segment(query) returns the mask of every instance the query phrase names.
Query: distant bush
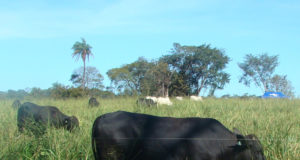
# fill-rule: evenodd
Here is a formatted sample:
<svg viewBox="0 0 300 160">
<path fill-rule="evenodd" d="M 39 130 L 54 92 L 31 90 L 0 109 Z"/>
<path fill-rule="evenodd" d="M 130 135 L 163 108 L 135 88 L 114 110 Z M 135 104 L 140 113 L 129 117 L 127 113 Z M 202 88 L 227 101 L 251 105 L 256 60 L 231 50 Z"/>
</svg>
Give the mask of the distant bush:
<svg viewBox="0 0 300 160">
<path fill-rule="evenodd" d="M 13 90 L 9 90 L 6 92 L 0 92 L 0 98 L 5 99 L 3 98 L 14 99 L 25 99 L 23 98 L 29 95 L 29 93 L 24 90 L 16 90 L 18 91 Z"/>
<path fill-rule="evenodd" d="M 84 90 L 82 88 L 78 87 L 79 88 L 65 86 L 61 84 L 57 83 L 55 83 L 51 89 L 51 97 L 56 98 L 60 98 L 64 99 L 69 98 L 77 98 L 89 96 L 95 96 L 105 98 L 110 98 L 115 96 L 114 93 L 113 93 L 109 91 L 104 91 L 97 89 L 88 89 L 88 88 Z"/>
<path fill-rule="evenodd" d="M 82 88 L 72 88 L 74 87 L 67 89 L 68 94 L 69 92 L 69 97 L 73 98 L 77 98 L 84 97 L 85 93 L 84 95 L 84 92 Z"/>
<path fill-rule="evenodd" d="M 45 90 L 35 87 L 33 88 L 32 88 L 29 94 L 29 96 L 35 97 L 38 98 L 45 97 L 49 97 L 51 94 L 51 90 L 49 89 L 43 89 Z"/>
<path fill-rule="evenodd" d="M 240 96 L 241 95 L 235 95 L 231 96 L 228 94 L 224 94 L 226 95 L 221 96 L 221 98 L 228 99 L 229 98 L 244 99 L 255 99 L 260 97 L 255 95 L 250 95 L 246 93 L 245 94 Z"/>
<path fill-rule="evenodd" d="M 115 97 L 115 94 L 113 92 L 109 91 L 105 91 L 94 88 L 92 89 L 87 89 L 88 95 L 91 96 L 99 97 L 104 98 L 111 98 Z"/>
<path fill-rule="evenodd" d="M 52 88 L 51 89 L 51 97 L 56 98 L 63 98 L 63 99 L 71 97 L 70 96 L 70 94 L 68 90 L 68 87 L 58 83 L 54 83 Z"/>
</svg>

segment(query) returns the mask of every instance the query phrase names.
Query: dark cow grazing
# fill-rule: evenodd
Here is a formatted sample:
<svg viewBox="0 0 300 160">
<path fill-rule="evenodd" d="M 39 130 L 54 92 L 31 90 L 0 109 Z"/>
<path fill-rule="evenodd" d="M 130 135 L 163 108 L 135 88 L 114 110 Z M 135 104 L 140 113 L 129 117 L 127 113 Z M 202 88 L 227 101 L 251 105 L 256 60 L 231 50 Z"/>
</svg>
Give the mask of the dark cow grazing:
<svg viewBox="0 0 300 160">
<path fill-rule="evenodd" d="M 22 103 L 18 100 L 15 100 L 12 105 L 12 108 L 16 109 L 20 108 L 21 104 Z"/>
<path fill-rule="evenodd" d="M 99 105 L 99 103 L 96 98 L 92 97 L 89 99 L 89 106 L 94 107 L 98 107 Z"/>
<path fill-rule="evenodd" d="M 31 131 L 36 134 L 43 134 L 45 131 L 47 126 L 53 126 L 57 128 L 61 128 L 62 127 L 70 131 L 72 131 L 74 128 L 79 126 L 79 122 L 77 118 L 75 116 L 71 116 L 71 117 L 64 114 L 57 108 L 52 106 L 40 106 L 29 102 L 25 102 L 27 103 L 22 104 L 18 111 L 17 120 L 17 124 L 20 132 L 23 132 L 25 128 Z"/>
<path fill-rule="evenodd" d="M 250 135 L 244 136 L 239 133 L 232 132 L 225 127 L 217 120 L 209 118 L 182 118 L 160 117 L 149 115 L 119 111 L 102 115 L 95 120 L 92 130 L 92 146 L 94 154 L 96 160 L 104 160 L 108 159 L 121 160 L 204 160 L 265 160 L 262 146 L 256 135 Z"/>
<path fill-rule="evenodd" d="M 155 102 L 153 101 L 155 100 L 143 98 L 139 98 L 136 102 L 137 105 L 142 106 L 148 106 L 148 107 L 152 106 L 156 106 L 158 104 Z"/>
</svg>

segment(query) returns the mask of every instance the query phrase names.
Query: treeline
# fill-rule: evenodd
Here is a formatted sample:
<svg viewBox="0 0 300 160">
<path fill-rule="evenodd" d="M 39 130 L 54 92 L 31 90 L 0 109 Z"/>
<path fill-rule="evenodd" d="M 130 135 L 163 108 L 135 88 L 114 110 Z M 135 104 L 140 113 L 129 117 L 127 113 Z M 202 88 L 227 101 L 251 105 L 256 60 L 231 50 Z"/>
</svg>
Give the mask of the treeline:
<svg viewBox="0 0 300 160">
<path fill-rule="evenodd" d="M 171 54 L 162 56 L 157 60 L 148 61 L 144 58 L 141 57 L 136 61 L 130 64 L 125 65 L 119 68 L 114 68 L 108 71 L 107 74 L 111 81 L 115 89 L 119 92 L 125 92 L 130 95 L 141 95 L 164 96 L 178 96 L 199 95 L 203 89 L 207 89 L 210 91 L 209 95 L 214 95 L 215 89 L 222 89 L 229 80 L 229 74 L 224 71 L 229 61 L 229 57 L 225 55 L 223 50 L 213 48 L 209 45 L 193 46 L 182 46 L 176 42 L 173 48 L 170 52 Z"/>
<path fill-rule="evenodd" d="M 66 86 L 55 82 L 51 88 L 44 90 L 37 88 L 33 88 L 29 91 L 20 90 L 16 91 L 8 90 L 10 91 L 0 93 L 0 97 L 18 97 L 27 96 L 42 97 L 65 98 L 75 98 L 87 96 L 99 96 L 103 97 L 122 96 L 179 96 L 204 95 L 203 92 L 208 96 L 213 97 L 216 90 L 222 90 L 226 84 L 230 82 L 230 74 L 225 71 L 226 65 L 230 62 L 230 58 L 226 55 L 224 50 L 212 47 L 205 44 L 198 46 L 183 46 L 178 43 L 174 43 L 172 48 L 169 53 L 154 60 L 148 60 L 142 57 L 131 63 L 123 65 L 117 68 L 113 68 L 107 71 L 107 75 L 112 83 L 108 88 L 103 85 L 103 77 L 96 67 L 86 66 L 83 58 L 84 66 L 77 69 L 71 74 L 70 79 L 72 86 Z M 239 83 L 242 83 L 249 87 L 251 83 L 262 89 L 262 93 L 270 91 L 282 92 L 290 97 L 294 97 L 293 88 L 286 75 L 274 75 L 275 68 L 279 65 L 278 56 L 270 56 L 265 53 L 260 55 L 247 54 L 243 62 L 236 64 L 241 70 Z M 74 51 L 73 56 L 81 57 L 87 53 L 91 54 L 91 47 L 82 38 L 82 43 L 76 42 L 73 47 Z M 243 95 L 242 97 L 255 97 L 253 96 Z M 222 97 L 230 97 L 230 95 L 225 95 Z M 232 97 L 238 97 L 236 94 Z"/>
<path fill-rule="evenodd" d="M 9 90 L 6 92 L 1 92 L 0 90 L 0 99 L 17 99 L 22 100 L 28 98 L 50 98 L 59 99 L 76 98 L 80 98 L 88 96 L 94 96 L 104 98 L 112 98 L 123 97 L 127 97 L 131 96 L 131 95 L 125 92 L 123 92 L 119 94 L 114 94 L 113 92 L 104 90 L 95 89 L 88 89 L 84 90 L 80 88 L 71 87 L 65 86 L 61 84 L 56 83 L 52 85 L 58 87 L 56 88 L 43 89 L 37 88 L 32 88 L 30 91 L 26 91 L 22 89 L 18 90 Z M 247 99 L 259 98 L 259 96 L 251 95 L 247 94 L 241 95 L 234 95 L 226 94 L 220 97 L 220 98 L 224 98 L 226 99 L 230 98 Z M 212 98 L 216 98 L 213 95 Z"/>
<path fill-rule="evenodd" d="M 111 98 L 116 96 L 113 92 L 101 90 L 96 88 L 92 88 L 92 89 L 87 88 L 83 90 L 82 88 L 78 87 L 77 88 L 72 86 L 71 87 L 67 86 L 62 85 L 64 84 L 54 83 L 51 88 L 46 89 L 34 88 L 26 90 L 26 91 L 22 89 L 16 91 L 14 90 L 9 90 L 6 92 L 0 92 L 0 99 L 19 99 L 32 98 L 30 97 L 37 98 L 49 98 L 60 99 L 73 98 L 77 98 L 89 96 L 95 96 L 105 98 Z"/>
<path fill-rule="evenodd" d="M 178 96 L 201 95 L 205 92 L 205 95 L 213 97 L 217 89 L 222 90 L 226 84 L 230 82 L 230 74 L 224 71 L 230 59 L 223 50 L 217 48 L 213 48 L 209 45 L 191 46 L 183 46 L 175 42 L 170 52 L 170 54 L 164 55 L 156 60 L 149 61 L 142 57 L 132 63 L 124 65 L 118 68 L 110 69 L 107 74 L 112 83 L 112 88 L 116 89 L 118 93 L 124 93 L 128 95 L 140 95 L 163 96 Z M 262 90 L 261 96 L 262 94 L 269 91 L 277 92 L 281 92 L 290 97 L 294 97 L 293 87 L 292 86 L 286 75 L 274 75 L 274 71 L 279 64 L 277 55 L 273 56 L 263 53 L 264 54 L 257 55 L 247 54 L 243 62 L 236 64 L 241 70 L 239 83 L 242 83 L 247 86 L 254 85 Z M 248 97 L 248 95 L 244 95 L 241 97 Z"/>
</svg>

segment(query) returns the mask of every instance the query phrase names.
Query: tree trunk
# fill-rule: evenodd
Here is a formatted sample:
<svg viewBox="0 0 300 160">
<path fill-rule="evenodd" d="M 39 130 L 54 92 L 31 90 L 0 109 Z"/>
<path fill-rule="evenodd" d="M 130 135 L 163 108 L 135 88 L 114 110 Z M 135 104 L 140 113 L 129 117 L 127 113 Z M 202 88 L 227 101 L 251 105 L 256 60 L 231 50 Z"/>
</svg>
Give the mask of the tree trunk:
<svg viewBox="0 0 300 160">
<path fill-rule="evenodd" d="M 166 90 L 165 97 L 169 97 L 168 92 L 169 92 L 169 88 L 167 86 Z"/>
<path fill-rule="evenodd" d="M 269 88 L 268 90 L 268 86 L 267 82 L 263 82 L 264 91 L 265 92 L 263 93 L 268 92 Z"/>
<path fill-rule="evenodd" d="M 204 84 L 206 80 L 206 78 L 203 78 L 203 79 L 200 84 L 200 86 L 197 90 L 197 94 L 199 97 L 199 95 L 201 91 L 204 86 Z"/>
<path fill-rule="evenodd" d="M 84 65 L 83 72 L 82 85 L 83 90 L 85 90 L 85 77 L 86 67 L 85 60 L 83 60 Z"/>
<path fill-rule="evenodd" d="M 164 98 L 165 94 L 164 83 L 162 83 L 162 95 Z"/>
</svg>

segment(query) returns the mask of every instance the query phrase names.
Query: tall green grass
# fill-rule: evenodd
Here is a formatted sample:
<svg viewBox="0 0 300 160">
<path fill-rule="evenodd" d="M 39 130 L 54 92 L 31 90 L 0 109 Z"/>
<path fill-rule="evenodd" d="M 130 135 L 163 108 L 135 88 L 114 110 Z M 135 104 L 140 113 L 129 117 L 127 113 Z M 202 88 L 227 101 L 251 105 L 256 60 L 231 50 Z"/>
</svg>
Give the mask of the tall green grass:
<svg viewBox="0 0 300 160">
<path fill-rule="evenodd" d="M 144 107 L 136 106 L 136 98 L 100 99 L 100 107 L 96 108 L 88 108 L 88 98 L 80 99 L 55 100 L 51 99 L 33 99 L 23 100 L 23 102 L 28 101 L 41 105 L 48 105 L 57 106 L 60 110 L 68 115 L 74 115 L 78 117 L 80 124 L 80 129 L 72 133 L 62 129 L 49 128 L 46 134 L 41 137 L 37 138 L 28 134 L 20 134 L 17 129 L 17 111 L 10 107 L 14 100 L 0 100 L 0 159 L 6 160 L 23 159 L 36 159 L 40 160 L 45 159 L 50 160 L 83 159 L 93 159 L 93 155 L 91 147 L 91 130 L 93 122 L 100 115 L 110 112 L 121 110 L 162 116 L 183 117 L 211 117 L 216 119 L 223 123 L 229 129 L 236 127 L 244 134 L 254 133 L 259 137 L 264 147 L 264 152 L 268 160 L 300 160 L 300 100 L 271 100 L 251 99 L 247 100 L 233 99 L 206 99 L 202 102 L 194 102 L 187 99 L 180 101 L 173 100 L 174 104 L 172 106 Z"/>
</svg>

